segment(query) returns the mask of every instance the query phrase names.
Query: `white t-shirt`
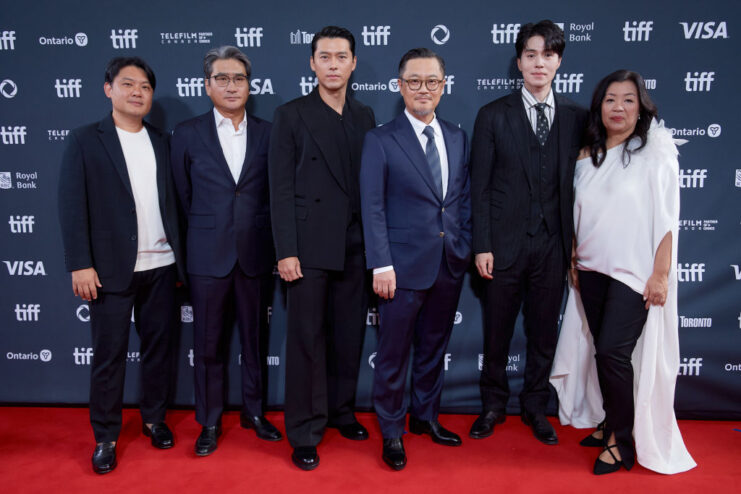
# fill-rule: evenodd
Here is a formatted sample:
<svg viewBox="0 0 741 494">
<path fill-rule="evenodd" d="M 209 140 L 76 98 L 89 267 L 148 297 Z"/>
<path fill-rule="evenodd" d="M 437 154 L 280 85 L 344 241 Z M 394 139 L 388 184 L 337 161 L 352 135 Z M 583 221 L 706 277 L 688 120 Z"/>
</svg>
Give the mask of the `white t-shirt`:
<svg viewBox="0 0 741 494">
<path fill-rule="evenodd" d="M 157 164 L 153 148 L 147 130 L 143 127 L 139 132 L 133 133 L 115 127 L 122 147 L 136 208 L 138 249 L 134 271 L 139 272 L 173 264 L 175 259 L 172 249 L 167 240 L 162 221 L 157 184 Z"/>
</svg>

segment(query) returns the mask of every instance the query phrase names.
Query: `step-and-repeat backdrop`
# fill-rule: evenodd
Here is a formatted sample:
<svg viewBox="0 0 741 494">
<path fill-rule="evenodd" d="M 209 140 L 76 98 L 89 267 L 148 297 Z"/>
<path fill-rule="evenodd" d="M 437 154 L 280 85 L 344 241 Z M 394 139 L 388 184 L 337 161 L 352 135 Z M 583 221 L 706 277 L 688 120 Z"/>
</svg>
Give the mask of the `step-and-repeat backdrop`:
<svg viewBox="0 0 741 494">
<path fill-rule="evenodd" d="M 104 64 L 115 55 L 139 55 L 155 69 L 158 83 L 149 121 L 165 130 L 211 108 L 203 86 L 202 57 L 209 48 L 225 44 L 238 45 L 254 62 L 248 111 L 270 121 L 276 106 L 309 92 L 316 83 L 309 66 L 311 36 L 326 24 L 347 26 L 356 36 L 358 65 L 350 84 L 354 97 L 374 108 L 379 124 L 390 120 L 404 108 L 396 81 L 398 60 L 409 47 L 428 46 L 445 58 L 448 82 L 437 114 L 470 132 L 479 106 L 521 88 L 522 78 L 516 68 L 514 43 L 520 24 L 548 17 L 563 27 L 567 43 L 562 65 L 554 83 L 555 90 L 587 106 L 596 81 L 619 67 L 640 71 L 666 125 L 688 143 L 680 147 L 679 330 L 682 350 L 675 406 L 680 417 L 741 418 L 741 162 L 738 157 L 740 63 L 741 12 L 734 2 L 708 1 L 651 2 L 628 0 L 619 3 L 531 1 L 526 3 L 492 1 L 348 2 L 334 0 L 270 2 L 127 1 L 117 4 L 85 0 L 64 2 L 4 2 L 0 22 L 0 211 L 0 325 L 0 403 L 86 403 L 92 355 L 88 305 L 72 295 L 69 275 L 65 272 L 56 203 L 59 163 L 70 129 L 102 118 L 111 108 L 102 91 Z M 482 360 L 482 324 L 480 286 L 475 276 L 467 277 L 445 361 L 444 410 L 467 412 L 479 410 L 478 376 Z M 268 312 L 268 405 L 279 408 L 283 401 L 285 358 L 285 293 L 276 275 L 274 297 Z M 193 404 L 192 309 L 183 290 L 174 404 L 185 406 Z M 357 401 L 359 408 L 369 408 L 378 312 L 369 309 Z M 514 394 L 508 411 L 515 412 L 525 364 L 524 337 L 519 327 L 511 348 L 508 370 Z M 127 365 L 126 403 L 136 403 L 140 345 L 132 326 Z M 239 405 L 238 346 L 235 339 L 229 354 L 229 403 Z"/>
</svg>

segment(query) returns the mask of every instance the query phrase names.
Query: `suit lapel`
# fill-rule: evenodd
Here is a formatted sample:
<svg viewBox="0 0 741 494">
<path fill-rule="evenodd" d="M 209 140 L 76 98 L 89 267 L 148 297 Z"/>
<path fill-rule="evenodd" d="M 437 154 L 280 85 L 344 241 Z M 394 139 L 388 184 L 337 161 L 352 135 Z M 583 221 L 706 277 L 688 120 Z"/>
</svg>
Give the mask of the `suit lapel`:
<svg viewBox="0 0 741 494">
<path fill-rule="evenodd" d="M 413 128 L 406 115 L 402 113 L 394 120 L 397 130 L 392 135 L 423 179 L 434 195 L 441 203 L 443 201 L 438 188 L 435 184 L 432 175 L 429 164 L 420 144 L 419 140 L 415 133 Z"/>
<path fill-rule="evenodd" d="M 231 182 L 235 184 L 233 175 L 226 161 L 218 136 L 213 109 L 199 117 L 199 123 L 197 127 L 197 131 L 203 142 L 210 152 L 219 166 Z"/>
<path fill-rule="evenodd" d="M 448 189 L 445 196 L 446 200 L 449 196 L 448 192 L 460 175 L 463 163 L 455 158 L 462 155 L 462 139 L 460 134 L 451 132 L 448 127 L 448 123 L 438 119 L 441 127 L 445 142 L 448 165 Z"/>
<path fill-rule="evenodd" d="M 316 143 L 325 159 L 331 173 L 342 190 L 347 194 L 349 194 L 337 147 L 334 141 L 334 138 L 329 130 L 331 123 L 323 102 L 320 97 L 316 87 L 304 101 L 305 103 L 298 108 L 299 114 L 307 128 L 309 133 Z"/>
<path fill-rule="evenodd" d="M 568 163 L 570 148 L 570 136 L 572 135 L 575 122 L 575 113 L 572 107 L 564 105 L 562 99 L 559 95 L 555 95 L 556 106 L 555 119 L 558 123 L 559 137 L 559 152 L 558 167 L 559 179 L 562 181 L 568 177 L 569 173 L 569 161 Z"/>
<path fill-rule="evenodd" d="M 129 176 L 121 144 L 111 115 L 100 122 L 98 126 L 98 130 L 100 134 L 100 138 L 109 156 L 125 187 L 133 200 L 133 195 Z"/>
<path fill-rule="evenodd" d="M 511 95 L 508 102 L 507 115 L 507 121 L 510 127 L 515 144 L 515 148 L 528 182 L 530 188 L 533 188 L 532 179 L 527 161 L 529 154 L 527 150 L 529 146 L 529 139 L 532 129 L 526 115 L 520 91 Z"/>
<path fill-rule="evenodd" d="M 239 185 L 245 178 L 250 164 L 254 159 L 257 149 L 261 149 L 262 142 L 266 137 L 265 127 L 261 125 L 248 114 L 247 117 L 247 145 L 244 162 L 241 171 L 238 182 Z"/>
</svg>

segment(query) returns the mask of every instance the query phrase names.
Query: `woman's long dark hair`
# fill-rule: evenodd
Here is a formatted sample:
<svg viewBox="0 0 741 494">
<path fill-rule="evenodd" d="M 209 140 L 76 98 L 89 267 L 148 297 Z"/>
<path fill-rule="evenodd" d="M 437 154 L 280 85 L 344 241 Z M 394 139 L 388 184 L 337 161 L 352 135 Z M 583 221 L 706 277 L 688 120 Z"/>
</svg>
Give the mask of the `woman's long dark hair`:
<svg viewBox="0 0 741 494">
<path fill-rule="evenodd" d="M 626 145 L 623 150 L 623 160 L 625 164 L 629 163 L 631 153 L 640 149 L 646 145 L 648 131 L 652 121 L 657 115 L 657 109 L 646 91 L 644 79 L 637 72 L 621 69 L 610 74 L 601 80 L 595 89 L 592 99 L 587 127 L 585 131 L 585 145 L 589 150 L 594 166 L 598 167 L 604 162 L 606 154 L 606 129 L 602 121 L 601 108 L 608 87 L 615 82 L 632 81 L 637 88 L 640 108 L 639 117 L 633 132 L 626 141 L 636 136 L 640 139 L 640 145 L 631 152 Z"/>
</svg>

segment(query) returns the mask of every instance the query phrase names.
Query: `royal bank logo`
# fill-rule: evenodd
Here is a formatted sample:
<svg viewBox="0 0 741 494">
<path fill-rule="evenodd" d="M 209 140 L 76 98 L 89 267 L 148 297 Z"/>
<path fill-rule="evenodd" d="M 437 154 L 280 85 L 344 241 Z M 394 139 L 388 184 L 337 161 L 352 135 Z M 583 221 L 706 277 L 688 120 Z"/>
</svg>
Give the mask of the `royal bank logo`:
<svg viewBox="0 0 741 494">
<path fill-rule="evenodd" d="M 73 352 L 74 364 L 77 365 L 91 365 L 92 360 L 93 356 L 93 348 L 85 347 L 79 348 L 75 347 Z"/>
<path fill-rule="evenodd" d="M 70 130 L 68 129 L 47 129 L 48 136 L 48 140 L 53 142 L 54 141 L 64 141 L 69 134 Z"/>
<path fill-rule="evenodd" d="M 9 79 L 5 79 L 0 82 L 0 93 L 4 97 L 8 99 L 14 98 L 17 94 L 18 88 L 15 82 Z"/>
<path fill-rule="evenodd" d="M 679 315 L 679 319 L 680 323 L 680 327 L 685 328 L 712 328 L 712 317 L 688 317 Z"/>
<path fill-rule="evenodd" d="M 704 184 L 705 180 L 708 176 L 708 169 L 679 169 L 679 182 L 680 188 L 704 188 Z"/>
<path fill-rule="evenodd" d="M 432 41 L 437 45 L 443 45 L 447 43 L 450 38 L 450 31 L 445 25 L 439 24 L 432 28 L 430 35 Z"/>
<path fill-rule="evenodd" d="M 2 31 L 0 34 L 0 50 L 14 50 L 15 48 L 14 41 L 16 40 L 16 36 L 15 31 Z"/>
<path fill-rule="evenodd" d="M 494 23 L 491 31 L 493 44 L 509 44 L 514 43 L 521 26 L 519 23 L 499 24 Z"/>
<path fill-rule="evenodd" d="M 384 46 L 388 45 L 391 32 L 391 27 L 387 25 L 370 26 L 364 25 L 361 34 L 364 46 Z"/>
<path fill-rule="evenodd" d="M 703 358 L 692 357 L 690 358 L 684 357 L 679 365 L 678 376 L 699 376 L 703 363 Z"/>
<path fill-rule="evenodd" d="M 592 35 L 595 29 L 595 21 L 583 24 L 571 23 L 568 26 L 570 31 L 568 35 L 565 34 L 565 38 L 567 42 L 592 42 Z M 565 23 L 560 23 L 559 26 L 563 30 L 565 30 Z"/>
<path fill-rule="evenodd" d="M 10 232 L 15 234 L 19 233 L 23 234 L 28 233 L 33 233 L 33 227 L 35 223 L 35 216 L 31 215 L 10 215 L 8 221 L 10 228 Z"/>
<path fill-rule="evenodd" d="M 15 188 L 22 189 L 36 189 L 37 187 L 38 172 L 24 173 L 20 172 L 16 172 L 15 175 L 16 180 L 15 184 Z M 0 172 L 0 189 L 13 189 L 13 177 L 11 172 Z"/>
<path fill-rule="evenodd" d="M 735 187 L 737 187 L 741 188 L 741 169 L 736 169 L 735 172 Z M 1 182 L 0 180 L 0 184 L 1 186 Z"/>
<path fill-rule="evenodd" d="M 705 263 L 677 263 L 677 276 L 679 282 L 703 282 L 703 276 L 706 270 Z"/>
<path fill-rule="evenodd" d="M 85 47 L 88 43 L 88 37 L 84 32 L 80 32 L 72 36 L 51 37 L 41 36 L 38 39 L 39 44 L 43 46 L 51 45 L 52 46 L 72 46 Z"/>
<path fill-rule="evenodd" d="M 477 79 L 477 90 L 496 90 L 509 91 L 521 89 L 524 83 L 523 78 L 495 77 L 497 78 L 483 78 Z"/>
<path fill-rule="evenodd" d="M 0 172 L 0 189 L 11 189 L 12 187 L 12 176 L 10 172 Z"/>
<path fill-rule="evenodd" d="M 687 72 L 684 79 L 686 92 L 710 92 L 712 82 L 715 81 L 715 72 L 700 72 L 697 71 L 693 72 Z"/>
<path fill-rule="evenodd" d="M 189 305 L 182 305 L 180 308 L 181 322 L 186 323 L 194 323 L 193 307 Z"/>
<path fill-rule="evenodd" d="M 83 304 L 78 306 L 76 310 L 76 317 L 82 322 L 90 322 L 90 309 L 88 304 Z"/>
<path fill-rule="evenodd" d="M 717 229 L 718 221 L 717 219 L 679 219 L 679 230 L 688 231 L 714 231 Z"/>
<path fill-rule="evenodd" d="M 15 304 L 14 312 L 16 316 L 16 320 L 20 322 L 38 322 L 41 310 L 40 304 L 27 304 Z"/>
<path fill-rule="evenodd" d="M 582 73 L 563 74 L 559 73 L 554 77 L 553 83 L 555 91 L 559 93 L 579 93 L 583 82 L 584 74 Z"/>
<path fill-rule="evenodd" d="M 111 29 L 111 33 L 110 38 L 112 42 L 112 47 L 115 49 L 136 49 L 136 41 L 138 38 L 138 29 Z"/>
<path fill-rule="evenodd" d="M 46 276 L 44 265 L 42 261 L 20 260 L 9 261 L 9 260 L 2 261 L 6 266 L 9 276 Z"/>
<path fill-rule="evenodd" d="M 243 27 L 241 28 L 237 27 L 235 31 L 235 39 L 238 47 L 261 47 L 261 40 L 263 36 L 263 27 Z"/>
<path fill-rule="evenodd" d="M 624 38 L 623 38 L 625 42 L 644 42 L 649 41 L 650 35 L 653 29 L 653 21 L 642 21 L 625 21 L 625 24 L 623 28 Z"/>
<path fill-rule="evenodd" d="M 161 45 L 210 44 L 213 33 L 211 32 L 160 32 L 161 40 Z"/>
<path fill-rule="evenodd" d="M 55 83 L 56 95 L 59 98 L 80 98 L 81 94 L 82 83 L 82 79 L 56 79 Z"/>
<path fill-rule="evenodd" d="M 318 86 L 318 78 L 311 76 L 306 77 L 302 76 L 299 84 L 302 95 L 306 95 L 310 94 L 314 87 Z"/>
<path fill-rule="evenodd" d="M 721 38 L 726 39 L 728 38 L 727 23 L 724 21 L 689 21 L 687 22 L 679 22 L 680 26 L 682 26 L 683 34 L 685 39 L 702 39 L 704 40 Z"/>
<path fill-rule="evenodd" d="M 177 92 L 179 97 L 201 97 L 203 89 L 204 81 L 203 77 L 178 77 L 176 84 Z"/>
<path fill-rule="evenodd" d="M 289 39 L 291 45 L 306 45 L 311 44 L 315 34 L 297 29 L 297 30 L 289 33 Z"/>
<path fill-rule="evenodd" d="M 25 138 L 27 134 L 27 126 L 0 126 L 0 139 L 3 145 L 21 145 L 25 144 Z"/>
</svg>

